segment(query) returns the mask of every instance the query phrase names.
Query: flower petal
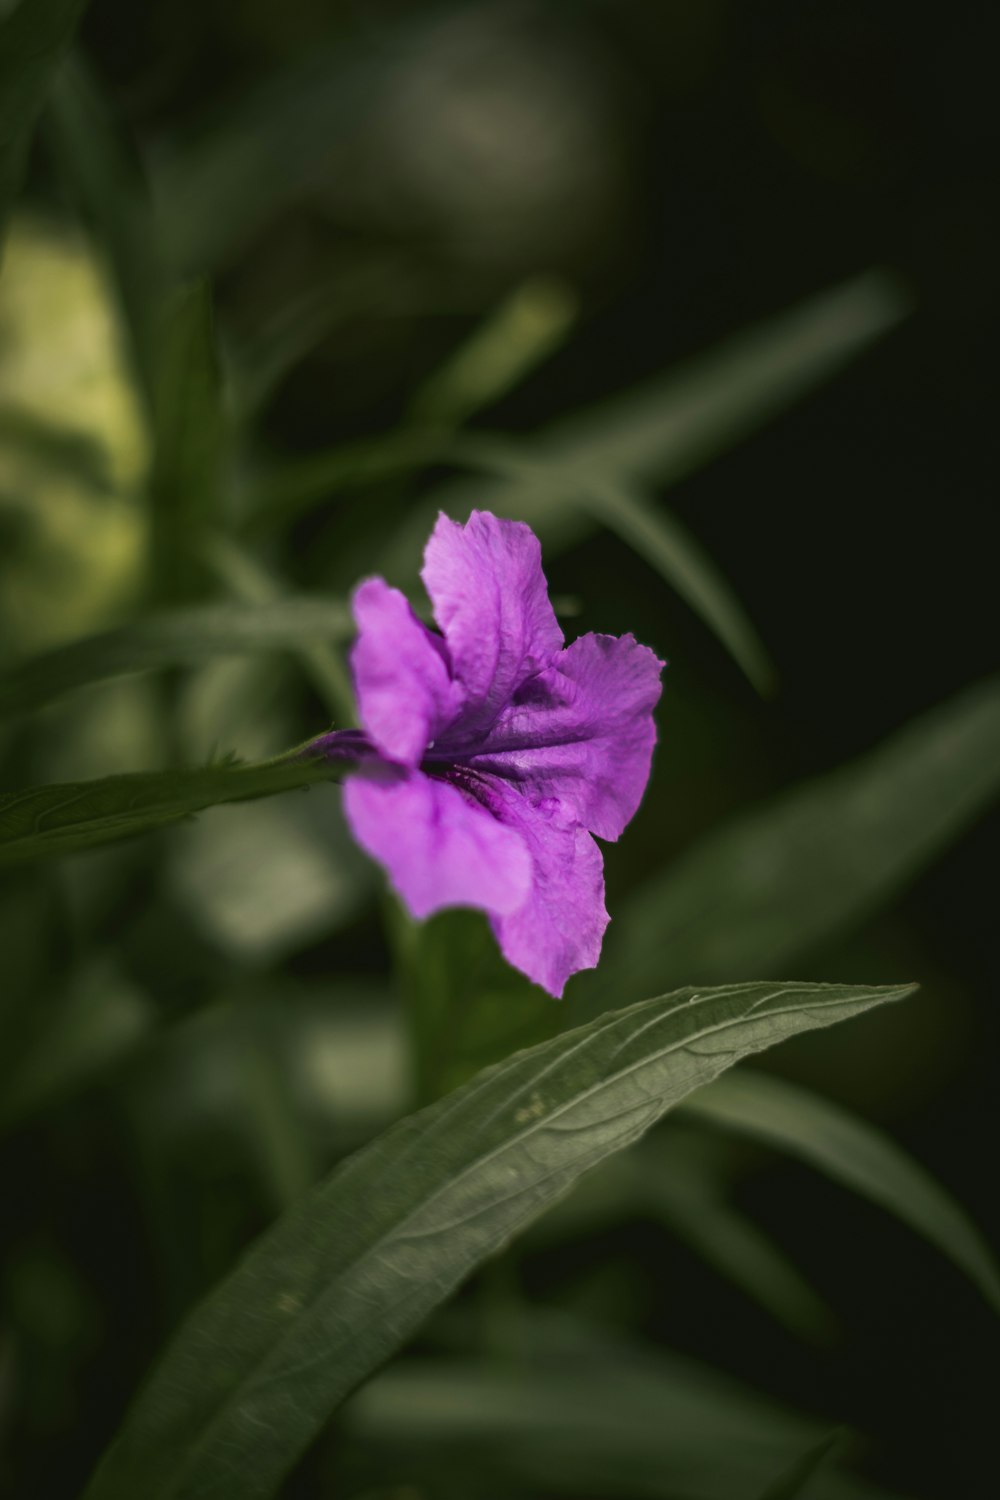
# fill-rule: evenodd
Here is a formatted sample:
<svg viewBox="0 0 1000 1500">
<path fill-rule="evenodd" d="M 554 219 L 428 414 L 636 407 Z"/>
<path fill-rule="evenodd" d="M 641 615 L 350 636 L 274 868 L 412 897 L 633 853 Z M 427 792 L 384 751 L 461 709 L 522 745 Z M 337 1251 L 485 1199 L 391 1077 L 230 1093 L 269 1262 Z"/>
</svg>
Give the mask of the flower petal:
<svg viewBox="0 0 1000 1500">
<path fill-rule="evenodd" d="M 531 682 L 501 714 L 479 749 L 462 759 L 478 772 L 490 773 L 516 783 L 531 802 L 558 798 L 588 830 L 604 839 L 616 840 L 636 810 L 647 784 L 656 732 L 651 712 L 660 695 L 662 664 L 652 650 L 639 644 L 631 635 L 620 637 L 591 634 L 582 636 L 558 656 L 552 667 Z"/>
<path fill-rule="evenodd" d="M 596 967 L 609 918 L 604 905 L 603 859 L 599 848 L 584 828 L 567 817 L 560 803 L 533 805 L 512 786 L 489 778 L 494 791 L 494 807 L 509 829 L 518 829 L 531 855 L 533 874 L 530 895 L 515 911 L 490 918 L 504 958 L 557 998 L 561 997 L 568 977 L 579 970 Z"/>
<path fill-rule="evenodd" d="M 384 867 L 393 886 L 414 916 L 421 919 L 446 906 L 478 907 L 492 914 L 509 913 L 524 903 L 531 887 L 532 861 L 523 837 L 516 828 L 502 824 L 492 813 L 458 787 L 425 774 L 380 763 L 367 767 L 346 779 L 344 786 L 344 808 L 351 831 L 363 848 Z"/>
<path fill-rule="evenodd" d="M 361 723 L 376 746 L 389 759 L 415 768 L 432 738 L 455 717 L 460 701 L 460 691 L 452 679 L 442 643 L 417 619 L 404 595 L 378 577 L 366 580 L 355 591 L 352 604 L 359 634 L 350 654 Z"/>
<path fill-rule="evenodd" d="M 467 705 L 461 721 L 464 731 L 487 728 L 518 687 L 550 663 L 563 644 L 563 636 L 548 598 L 538 539 L 526 524 L 497 518 L 487 512 L 473 512 L 464 527 L 441 514 L 425 550 L 422 577 L 434 607 L 435 617 L 447 643 L 455 676 L 465 690 Z"/>
</svg>

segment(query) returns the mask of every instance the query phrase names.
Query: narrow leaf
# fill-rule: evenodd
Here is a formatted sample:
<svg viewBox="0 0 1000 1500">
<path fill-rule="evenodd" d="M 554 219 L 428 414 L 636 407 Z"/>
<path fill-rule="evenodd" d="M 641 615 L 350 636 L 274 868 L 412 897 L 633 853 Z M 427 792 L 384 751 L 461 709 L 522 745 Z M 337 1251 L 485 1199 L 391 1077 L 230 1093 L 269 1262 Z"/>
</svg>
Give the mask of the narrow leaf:
<svg viewBox="0 0 1000 1500">
<path fill-rule="evenodd" d="M 771 658 L 736 593 L 707 552 L 681 522 L 662 505 L 652 506 L 642 495 L 614 482 L 590 485 L 585 492 L 585 504 L 592 513 L 638 553 L 677 591 L 722 643 L 756 689 L 765 697 L 774 691 L 776 674 Z"/>
<path fill-rule="evenodd" d="M 48 135 L 69 185 L 107 254 L 124 320 L 130 335 L 135 368 L 148 396 L 153 394 L 157 356 L 158 322 L 165 281 L 158 236 L 137 159 L 122 138 L 99 87 L 82 56 L 71 54 L 56 73 L 48 104 Z"/>
<path fill-rule="evenodd" d="M 182 290 L 165 310 L 159 341 L 154 404 L 155 455 L 151 485 L 154 525 L 153 554 L 159 573 L 160 592 L 169 597 L 192 592 L 192 552 L 202 534 L 220 520 L 223 504 L 228 432 L 220 363 L 215 342 L 210 295 L 206 286 L 199 283 Z"/>
<path fill-rule="evenodd" d="M 708 554 L 680 522 L 662 506 L 654 506 L 633 486 L 573 464 L 538 460 L 517 443 L 473 436 L 456 441 L 454 456 L 490 472 L 500 472 L 530 480 L 537 494 L 545 496 L 548 504 L 558 496 L 584 514 L 596 518 L 637 552 L 694 610 L 719 639 L 759 692 L 768 693 L 774 688 L 775 672 L 767 651 L 736 594 Z"/>
<path fill-rule="evenodd" d="M 875 1127 L 828 1100 L 770 1075 L 740 1070 L 718 1081 L 689 1101 L 687 1108 L 706 1121 L 751 1135 L 814 1166 L 894 1214 L 950 1257 L 971 1279 L 994 1308 L 1000 1313 L 1000 1271 L 987 1244 L 961 1207 L 929 1173 Z"/>
<path fill-rule="evenodd" d="M 620 1011 L 513 1057 L 397 1126 L 352 1157 L 260 1239 L 236 1270 L 196 1309 L 155 1371 L 87 1492 L 86 1500 L 224 1500 L 261 1500 L 275 1492 L 283 1476 L 340 1401 L 401 1344 L 472 1269 L 569 1188 L 582 1172 L 629 1144 L 688 1093 L 745 1055 L 808 1029 L 832 1024 L 909 993 L 912 987 L 866 988 L 788 984 L 751 984 L 698 993 L 683 991 Z"/>
<path fill-rule="evenodd" d="M 245 765 L 221 765 L 195 769 L 128 774 L 74 783 L 57 784 L 0 794 L 0 867 L 25 863 L 86 849 L 168 825 L 214 805 L 262 797 L 339 779 L 350 766 L 312 759 L 300 758 Z"/>
<path fill-rule="evenodd" d="M 873 268 L 742 331 L 676 369 L 570 417 L 533 436 L 533 452 L 539 460 L 568 465 L 592 476 L 662 490 L 718 457 L 833 376 L 900 321 L 907 313 L 907 300 L 893 275 Z M 558 539 L 573 540 L 593 529 L 593 518 L 578 512 L 573 495 L 548 493 L 528 478 L 506 477 L 486 486 L 460 481 L 441 489 L 428 508 L 459 516 L 474 505 L 521 516 L 551 544 Z"/>
<path fill-rule="evenodd" d="M 0 233 L 2 237 L 11 206 L 19 188 L 30 138 L 55 70 L 70 41 L 84 5 L 84 0 L 21 0 L 0 22 Z"/>
<path fill-rule="evenodd" d="M 758 1500 L 799 1500 L 811 1486 L 811 1481 L 826 1463 L 844 1436 L 843 1429 L 837 1429 L 812 1446 L 764 1491 Z"/>
<path fill-rule="evenodd" d="M 411 420 L 416 427 L 458 426 L 484 408 L 495 403 L 563 343 L 577 314 L 577 300 L 568 285 L 552 277 L 535 275 L 522 282 L 415 394 L 411 407 Z"/>
<path fill-rule="evenodd" d="M 828 379 L 902 319 L 907 313 L 907 301 L 897 279 L 888 272 L 873 268 L 776 313 L 648 385 L 626 393 L 591 412 L 577 413 L 552 430 L 548 442 L 552 456 L 564 457 L 639 481 L 673 482 L 717 456 Z"/>
<path fill-rule="evenodd" d="M 794 1334 L 819 1343 L 832 1341 L 838 1326 L 829 1308 L 777 1245 L 752 1221 L 727 1202 L 718 1184 L 707 1173 L 701 1181 L 693 1171 L 671 1176 L 672 1161 L 656 1162 L 648 1155 L 641 1163 L 641 1180 L 636 1183 L 637 1193 L 665 1222 L 670 1229 L 725 1278 L 745 1292 Z"/>
<path fill-rule="evenodd" d="M 970 824 L 1000 791 L 1000 679 L 988 679 L 911 723 L 855 763 L 794 788 L 713 833 L 625 901 L 610 929 L 600 971 L 578 983 L 588 1007 L 614 1003 L 622 993 L 637 994 L 655 983 L 722 982 L 748 973 L 787 970 L 804 954 L 859 921 L 901 889 Z"/>
<path fill-rule="evenodd" d="M 262 605 L 217 604 L 179 608 L 154 614 L 127 625 L 52 649 L 0 673 L 0 716 L 34 711 L 63 694 L 86 685 L 122 675 L 172 667 L 197 665 L 220 655 L 237 655 L 297 649 L 308 642 L 347 639 L 354 627 L 345 606 L 321 598 L 288 597 Z"/>
</svg>

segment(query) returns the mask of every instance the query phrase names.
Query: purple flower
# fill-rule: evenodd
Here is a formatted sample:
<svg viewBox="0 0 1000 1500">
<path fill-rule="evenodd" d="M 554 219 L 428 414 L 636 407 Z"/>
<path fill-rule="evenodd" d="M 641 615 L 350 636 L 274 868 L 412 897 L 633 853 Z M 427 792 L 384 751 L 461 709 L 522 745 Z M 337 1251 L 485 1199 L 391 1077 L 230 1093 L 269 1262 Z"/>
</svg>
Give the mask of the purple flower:
<svg viewBox="0 0 1000 1500">
<path fill-rule="evenodd" d="M 313 748 L 360 759 L 344 785 L 345 811 L 353 836 L 382 866 L 411 913 L 420 919 L 451 905 L 485 910 L 506 960 L 557 997 L 572 973 L 597 964 L 606 923 L 602 855 L 592 836 L 615 841 L 636 810 L 647 783 L 655 737 L 652 710 L 660 695 L 661 661 L 631 636 L 583 635 L 567 648 L 547 594 L 539 542 L 527 525 L 475 511 L 464 527 L 441 514 L 425 551 L 422 575 L 441 634 L 417 619 L 404 595 L 377 577 L 362 582 L 352 600 L 359 633 L 351 657 L 362 731 L 331 732 Z"/>
</svg>

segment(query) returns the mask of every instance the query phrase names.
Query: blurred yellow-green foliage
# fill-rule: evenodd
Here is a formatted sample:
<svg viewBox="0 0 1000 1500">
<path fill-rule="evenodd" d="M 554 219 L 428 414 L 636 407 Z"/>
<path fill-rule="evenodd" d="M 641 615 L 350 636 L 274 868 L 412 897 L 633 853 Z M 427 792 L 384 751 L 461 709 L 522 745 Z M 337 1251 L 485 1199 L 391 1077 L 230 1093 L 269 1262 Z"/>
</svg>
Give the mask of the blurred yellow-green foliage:
<svg viewBox="0 0 1000 1500">
<path fill-rule="evenodd" d="M 87 633 L 119 616 L 137 599 L 145 566 L 146 516 L 139 500 L 150 454 L 143 417 L 127 367 L 117 306 L 96 250 L 79 231 L 27 214 L 15 220 L 7 233 L 0 295 L 0 519 L 6 539 L 0 576 L 0 606 L 4 634 L 22 653 Z"/>
</svg>

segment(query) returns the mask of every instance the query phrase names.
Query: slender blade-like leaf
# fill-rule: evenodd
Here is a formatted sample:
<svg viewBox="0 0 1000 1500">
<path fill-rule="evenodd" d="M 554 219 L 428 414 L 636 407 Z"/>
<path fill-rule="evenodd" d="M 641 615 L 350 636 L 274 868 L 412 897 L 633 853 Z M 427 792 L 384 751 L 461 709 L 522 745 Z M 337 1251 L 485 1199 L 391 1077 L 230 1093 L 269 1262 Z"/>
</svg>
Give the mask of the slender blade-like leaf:
<svg viewBox="0 0 1000 1500">
<path fill-rule="evenodd" d="M 579 1002 L 598 1008 L 658 983 L 723 982 L 746 974 L 786 970 L 804 954 L 861 919 L 902 888 L 981 813 L 1000 790 L 1000 679 L 989 679 L 912 722 L 858 761 L 795 788 L 712 834 L 623 903 L 610 929 L 600 971 L 577 981 Z"/>
<path fill-rule="evenodd" d="M 849 1018 L 910 992 L 910 986 L 875 988 L 789 984 L 740 985 L 699 993 L 684 991 L 641 1003 L 517 1055 L 478 1076 L 461 1089 L 405 1120 L 349 1160 L 260 1239 L 238 1268 L 196 1309 L 146 1386 L 86 1494 L 86 1500 L 223 1500 L 260 1500 L 274 1493 L 282 1477 L 344 1396 L 397 1349 L 464 1276 L 569 1188 L 583 1172 L 632 1142 L 688 1093 L 745 1055 L 807 1030 Z"/>
<path fill-rule="evenodd" d="M 231 603 L 188 607 L 157 613 L 129 624 L 52 649 L 0 673 L 0 716 L 30 712 L 74 689 L 117 676 L 172 667 L 196 665 L 220 655 L 237 655 L 298 649 L 307 642 L 346 639 L 354 629 L 348 609 L 335 601 L 306 597 L 286 597 L 270 603 L 250 605 Z"/>
<path fill-rule="evenodd" d="M 154 525 L 153 550 L 161 592 L 169 597 L 192 592 L 193 552 L 203 533 L 217 523 L 226 497 L 224 489 L 229 427 L 222 382 L 221 366 L 215 341 L 210 293 L 205 283 L 197 283 L 182 290 L 165 310 L 159 339 L 154 399 L 155 452 L 151 486 Z"/>
<path fill-rule="evenodd" d="M 843 1431 L 839 1429 L 828 1434 L 818 1443 L 812 1446 L 804 1453 L 764 1491 L 758 1500 L 798 1500 L 804 1494 L 808 1486 L 815 1495 L 811 1482 L 826 1463 L 843 1437 Z"/>
<path fill-rule="evenodd" d="M 203 768 L 127 774 L 74 783 L 55 784 L 6 793 L 0 796 L 0 867 L 22 864 L 94 847 L 177 822 L 210 806 L 267 796 L 340 779 L 349 766 L 302 757 L 268 763 L 212 766 Z"/>
<path fill-rule="evenodd" d="M 48 134 L 67 182 L 106 252 L 124 319 L 130 335 L 135 368 L 148 396 L 153 393 L 157 360 L 158 322 L 165 284 L 165 269 L 161 260 L 160 243 L 138 162 L 123 139 L 95 79 L 82 56 L 70 54 L 56 74 L 49 99 L 47 117 Z"/>
<path fill-rule="evenodd" d="M 689 604 L 730 653 L 759 692 L 768 693 L 773 689 L 775 674 L 768 652 L 731 586 L 710 557 L 676 517 L 661 506 L 654 506 L 634 487 L 572 463 L 539 461 L 515 443 L 476 437 L 458 441 L 454 456 L 490 471 L 522 476 L 549 498 L 561 495 L 572 505 L 597 519 L 635 550 Z"/>
<path fill-rule="evenodd" d="M 500 400 L 564 341 L 577 314 L 577 299 L 568 285 L 553 277 L 532 276 L 521 282 L 437 371 L 417 390 L 410 407 L 410 418 L 414 426 L 452 428 L 468 421 L 474 414 Z"/>
<path fill-rule="evenodd" d="M 757 1072 L 740 1071 L 718 1081 L 689 1101 L 687 1109 L 709 1122 L 746 1133 L 811 1164 L 891 1212 L 943 1251 L 971 1278 L 994 1308 L 1000 1312 L 1000 1271 L 985 1241 L 964 1211 L 928 1172 L 873 1126 L 830 1101 L 777 1078 Z"/>
<path fill-rule="evenodd" d="M 869 270 L 752 326 L 681 367 L 549 427 L 531 438 L 533 457 L 552 466 L 564 465 L 592 477 L 662 490 L 728 450 L 831 377 L 906 316 L 907 302 L 898 282 L 887 272 Z M 428 505 L 415 510 L 409 529 L 394 546 L 394 556 L 415 556 L 438 507 L 457 517 L 476 506 L 515 516 L 530 523 L 548 547 L 573 541 L 593 531 L 596 517 L 579 504 L 579 493 L 538 484 L 537 478 L 509 474 L 487 484 L 461 479 L 442 488 Z"/>
<path fill-rule="evenodd" d="M 21 0 L 0 22 L 0 238 L 20 182 L 31 134 L 56 68 L 70 41 L 86 0 Z"/>
</svg>

